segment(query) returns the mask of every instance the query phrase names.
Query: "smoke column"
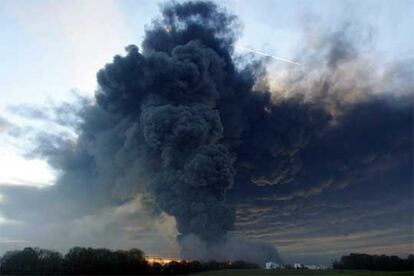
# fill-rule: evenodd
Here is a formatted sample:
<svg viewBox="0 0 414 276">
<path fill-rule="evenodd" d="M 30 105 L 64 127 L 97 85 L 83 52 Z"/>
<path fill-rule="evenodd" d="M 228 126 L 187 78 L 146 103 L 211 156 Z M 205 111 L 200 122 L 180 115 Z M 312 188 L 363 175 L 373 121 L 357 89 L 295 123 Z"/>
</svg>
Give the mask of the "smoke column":
<svg viewBox="0 0 414 276">
<path fill-rule="evenodd" d="M 174 4 L 163 7 L 163 18 L 155 23 L 153 29 L 147 30 L 142 53 L 133 45 L 127 47 L 127 55 L 115 57 L 114 62 L 105 66 L 97 75 L 100 88 L 96 97 L 98 105 L 111 115 L 131 123 L 128 140 L 140 142 L 137 146 L 141 166 L 145 167 L 145 190 L 151 193 L 154 197 L 156 207 L 175 218 L 180 235 L 178 239 L 183 248 L 183 257 L 204 259 L 211 258 L 226 259 L 247 258 L 241 255 L 237 256 L 236 244 L 244 242 L 230 240 L 227 236 L 227 232 L 234 229 L 235 213 L 233 209 L 226 201 L 226 193 L 233 185 L 235 171 L 233 165 L 235 155 L 231 153 L 231 147 L 236 145 L 243 129 L 235 129 L 234 119 L 244 120 L 241 110 L 234 110 L 233 102 L 242 100 L 247 102 L 252 95 L 251 88 L 254 81 L 253 72 L 241 72 L 236 69 L 231 56 L 236 35 L 233 31 L 236 23 L 235 18 L 218 9 L 214 4 L 206 2 L 189 2 L 184 4 Z M 246 251 L 251 251 L 249 260 L 260 258 L 277 259 L 276 250 L 269 245 L 249 242 Z M 222 253 L 225 246 L 228 253 Z M 262 253 L 266 247 L 266 256 Z"/>
</svg>

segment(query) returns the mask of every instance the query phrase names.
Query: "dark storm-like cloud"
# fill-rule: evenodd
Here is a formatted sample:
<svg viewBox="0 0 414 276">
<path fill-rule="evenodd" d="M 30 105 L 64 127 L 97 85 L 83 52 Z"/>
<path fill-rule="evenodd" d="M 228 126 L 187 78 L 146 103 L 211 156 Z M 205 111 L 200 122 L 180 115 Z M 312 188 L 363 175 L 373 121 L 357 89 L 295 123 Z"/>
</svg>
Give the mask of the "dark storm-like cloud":
<svg viewBox="0 0 414 276">
<path fill-rule="evenodd" d="M 251 238 L 269 240 L 278 245 L 286 260 L 296 261 L 307 258 L 307 262 L 318 261 L 329 264 L 332 259 L 351 252 L 361 252 L 382 253 L 403 255 L 409 253 L 412 242 L 412 187 L 405 181 L 409 180 L 406 175 L 399 177 L 397 173 L 387 179 L 383 179 L 383 174 L 368 181 L 366 179 L 340 190 L 329 191 L 308 197 L 294 197 L 289 200 L 281 201 L 274 201 L 264 198 L 256 198 L 256 202 L 239 204 L 236 229 Z"/>
<path fill-rule="evenodd" d="M 168 3 L 163 9 L 162 16 L 146 32 L 141 51 L 136 45 L 127 46 L 125 56 L 117 56 L 97 74 L 98 87 L 94 103 L 83 101 L 73 108 L 68 105 L 61 113 L 76 114 L 74 122 L 78 138 L 42 133 L 37 136 L 37 148 L 32 154 L 46 159 L 60 174 L 57 185 L 48 189 L 59 204 L 72 207 L 58 212 L 63 216 L 92 212 L 105 207 L 125 204 L 142 194 L 146 199 L 146 207 L 156 215 L 163 212 L 175 218 L 183 258 L 245 259 L 260 262 L 278 258 L 275 248 L 266 243 L 249 241 L 231 235 L 234 230 L 248 230 L 249 219 L 284 229 L 290 225 L 299 226 L 295 220 L 303 220 L 303 227 L 311 218 L 302 219 L 323 202 L 329 205 L 321 215 L 328 221 L 335 210 L 332 205 L 343 194 L 346 199 L 352 198 L 351 188 L 363 199 L 373 194 L 377 199 L 385 192 L 400 194 L 410 190 L 413 142 L 412 135 L 413 116 L 412 83 L 407 65 L 390 69 L 378 78 L 373 65 L 362 58 L 352 41 L 342 32 L 327 37 L 316 55 L 303 62 L 304 66 L 290 71 L 282 90 L 271 89 L 272 71 L 267 74 L 263 62 L 234 59 L 233 46 L 237 38 L 239 24 L 235 17 L 209 2 Z M 296 210 L 302 210 L 297 217 L 283 217 L 283 213 L 294 214 Z M 315 207 L 303 211 L 301 203 Z M 16 215 L 11 207 L 2 212 Z M 34 205 L 29 200 L 26 207 Z"/>
<path fill-rule="evenodd" d="M 238 187 L 242 193 L 265 194 L 275 200 L 287 200 L 297 197 L 307 197 L 320 194 L 327 189 L 336 189 L 345 187 L 376 173 L 392 174 L 398 169 L 405 177 L 408 183 L 413 178 L 409 168 L 413 161 L 412 153 L 413 143 L 413 102 L 414 82 L 407 72 L 412 72 L 412 66 L 406 63 L 397 63 L 387 67 L 366 57 L 358 51 L 350 35 L 345 29 L 330 35 L 326 35 L 320 45 L 317 53 L 305 54 L 304 69 L 289 69 L 286 76 L 282 79 L 268 74 L 271 83 L 273 76 L 280 85 L 272 89 L 272 107 L 276 112 L 269 125 L 262 125 L 266 120 L 261 120 L 254 124 L 255 130 L 247 133 L 242 146 L 238 148 L 243 150 L 238 156 L 237 162 L 240 166 L 236 182 L 245 184 Z M 267 107 L 267 117 L 271 117 L 273 112 Z M 231 191 L 237 195 L 236 188 Z"/>
<path fill-rule="evenodd" d="M 271 240 L 286 252 L 300 252 L 308 256 L 326 252 L 323 262 L 328 263 L 332 257 L 358 250 L 365 252 L 403 254 L 412 242 L 413 174 L 413 100 L 414 84 L 408 72 L 412 72 L 413 66 L 405 62 L 399 62 L 387 67 L 368 59 L 358 52 L 353 43 L 342 32 L 328 37 L 323 43 L 319 53 L 311 58 L 304 71 L 290 70 L 287 78 L 278 80 L 286 83 L 285 89 L 273 90 L 274 104 L 282 109 L 289 101 L 298 104 L 300 110 L 315 106 L 323 110 L 317 127 L 310 127 L 307 135 L 296 149 L 288 154 L 273 153 L 273 147 L 266 146 L 259 136 L 253 135 L 251 142 L 257 149 L 251 151 L 262 163 L 252 162 L 237 171 L 234 188 L 229 193 L 231 202 L 238 206 L 237 228 L 248 236 Z M 291 123 L 287 129 L 296 130 L 294 137 L 300 137 L 304 132 Z M 310 125 L 308 121 L 298 125 L 304 129 Z M 277 138 L 266 135 L 270 142 Z M 264 133 L 259 127 L 256 132 Z M 296 141 L 290 138 L 286 141 Z"/>
</svg>

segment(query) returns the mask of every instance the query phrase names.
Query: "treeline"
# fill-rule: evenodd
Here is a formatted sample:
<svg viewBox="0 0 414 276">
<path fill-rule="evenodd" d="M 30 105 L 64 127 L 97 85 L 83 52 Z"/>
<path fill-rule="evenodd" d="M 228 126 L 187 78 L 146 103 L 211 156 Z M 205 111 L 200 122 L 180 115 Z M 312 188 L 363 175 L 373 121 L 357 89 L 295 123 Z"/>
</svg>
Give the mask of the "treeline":
<svg viewBox="0 0 414 276">
<path fill-rule="evenodd" d="M 243 269 L 258 268 L 258 265 L 243 261 L 229 262 L 220 262 L 212 261 L 208 262 L 190 261 L 173 261 L 164 265 L 157 263 L 148 263 L 145 259 L 144 253 L 138 249 L 112 251 L 107 249 L 99 249 L 75 247 L 71 249 L 64 255 L 54 251 L 44 249 L 27 247 L 22 250 L 10 251 L 4 254 L 0 261 L 0 275 L 10 274 L 27 275 L 99 275 L 108 275 L 112 274 L 127 275 L 170 275 L 185 274 L 210 270 L 227 269 Z"/>
<path fill-rule="evenodd" d="M 334 261 L 332 265 L 334 269 L 364 270 L 394 271 L 407 271 L 414 270 L 414 255 L 409 255 L 405 260 L 397 256 L 376 255 L 360 254 L 353 253 L 346 256 L 342 256 L 339 261 Z"/>
</svg>

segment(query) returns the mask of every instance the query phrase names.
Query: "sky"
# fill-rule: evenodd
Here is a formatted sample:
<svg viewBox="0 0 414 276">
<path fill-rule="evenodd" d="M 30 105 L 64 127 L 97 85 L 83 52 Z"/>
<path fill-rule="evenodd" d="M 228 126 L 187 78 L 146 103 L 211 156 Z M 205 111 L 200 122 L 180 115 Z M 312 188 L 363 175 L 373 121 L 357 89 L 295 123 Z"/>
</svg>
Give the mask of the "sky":
<svg viewBox="0 0 414 276">
<path fill-rule="evenodd" d="M 75 245 L 103 246 L 113 248 L 139 247 L 151 253 L 175 256 L 177 252 L 175 221 L 165 214 L 153 221 L 139 199 L 114 207 L 100 209 L 93 213 L 81 214 L 65 221 L 51 220 L 43 224 L 36 224 L 36 220 L 47 216 L 49 208 L 55 207 L 53 199 L 42 197 L 42 191 L 54 185 L 62 172 L 44 158 L 31 154 L 35 138 L 32 134 L 41 130 L 69 135 L 75 140 L 77 135 L 68 125 L 50 122 L 59 118 L 59 114 L 48 115 L 43 106 L 56 107 L 65 102 L 75 102 L 81 96 L 92 98 L 97 87 L 96 73 L 117 54 L 123 54 L 126 46 L 130 44 L 140 45 L 154 17 L 158 16 L 160 1 L 5 1 L 0 2 L 0 100 L 0 227 L 0 253 L 25 246 L 39 246 L 63 251 Z M 384 161 L 351 179 L 353 184 L 340 189 L 325 189 L 308 184 L 299 187 L 249 190 L 247 185 L 230 192 L 230 198 L 236 208 L 236 233 L 254 239 L 263 239 L 275 245 L 285 261 L 293 261 L 329 263 L 331 259 L 353 251 L 405 255 L 413 252 L 413 211 L 412 174 L 399 174 L 398 168 L 390 173 L 384 168 L 389 164 Z M 242 33 L 238 38 L 237 45 L 299 62 L 306 62 L 307 57 L 318 57 L 323 40 L 331 34 L 344 29 L 348 30 L 361 59 L 343 67 L 344 72 L 337 71 L 334 79 L 349 90 L 370 87 L 383 87 L 395 80 L 403 92 L 393 88 L 386 93 L 413 93 L 412 84 L 398 74 L 388 77 L 387 72 L 404 65 L 403 75 L 413 72 L 412 65 L 407 65 L 413 58 L 413 38 L 409 35 L 414 25 L 411 14 L 414 9 L 414 1 L 285 1 L 267 0 L 256 1 L 219 1 L 229 11 L 237 15 L 242 23 Z M 276 96 L 287 91 L 294 94 L 306 83 L 296 82 L 293 86 L 288 76 L 302 75 L 309 67 L 296 68 L 276 60 L 268 60 L 269 83 Z M 356 80 L 346 70 L 359 68 L 369 63 L 379 76 L 347 86 L 341 82 Z M 42 212 L 24 209 L 31 204 L 13 204 L 17 202 L 42 202 Z M 247 192 L 258 193 L 254 199 L 239 200 Z M 320 75 L 316 69 L 314 75 L 306 73 L 306 80 L 314 80 Z M 341 101 L 356 101 L 357 95 Z M 241 49 L 236 49 L 237 53 L 246 53 Z M 313 66 L 320 66 L 315 58 Z M 361 74 L 372 73 L 361 69 Z"/>
</svg>

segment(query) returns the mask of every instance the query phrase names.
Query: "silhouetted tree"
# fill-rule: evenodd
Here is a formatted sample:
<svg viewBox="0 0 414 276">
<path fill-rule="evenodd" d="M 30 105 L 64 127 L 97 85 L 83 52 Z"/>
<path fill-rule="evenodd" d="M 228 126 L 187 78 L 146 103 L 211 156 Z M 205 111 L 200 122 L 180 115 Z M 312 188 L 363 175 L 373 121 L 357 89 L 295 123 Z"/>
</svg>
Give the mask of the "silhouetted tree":
<svg viewBox="0 0 414 276">
<path fill-rule="evenodd" d="M 205 270 L 205 269 L 202 263 L 198 261 L 193 261 L 189 263 L 189 271 L 192 272 L 199 272 Z"/>
<path fill-rule="evenodd" d="M 341 257 L 340 261 L 334 260 L 332 264 L 334 269 L 353 269 L 372 270 L 395 271 L 405 271 L 414 270 L 414 262 L 413 255 L 409 255 L 405 260 L 397 256 L 376 255 L 360 254 L 353 253 L 346 256 Z"/>
<path fill-rule="evenodd" d="M 107 249 L 97 249 L 76 247 L 69 250 L 69 251 L 65 256 L 65 263 L 66 273 L 71 274 L 138 274 L 147 273 L 149 270 L 148 264 L 145 260 L 143 252 L 138 249 L 132 249 L 128 251 L 121 250 L 115 251 L 111 251 Z"/>
<path fill-rule="evenodd" d="M 184 261 L 180 262 L 174 261 L 164 265 L 156 263 L 148 264 L 145 259 L 144 254 L 141 250 L 137 249 L 112 251 L 107 249 L 95 249 L 91 248 L 75 247 L 69 250 L 63 258 L 60 253 L 48 250 L 28 247 L 22 250 L 10 251 L 4 254 L 0 261 L 1 267 L 0 274 L 31 275 L 65 274 L 68 275 L 137 275 L 179 275 L 209 270 L 230 269 L 253 269 L 259 267 L 255 264 L 243 261 L 227 262 L 218 262 L 213 260 L 205 263 L 197 261 Z"/>
<path fill-rule="evenodd" d="M 238 260 L 236 261 L 231 263 L 230 268 L 233 269 L 257 269 L 260 267 L 257 264 L 248 262 L 242 260 Z"/>
<path fill-rule="evenodd" d="M 58 274 L 62 272 L 63 264 L 63 259 L 60 253 L 48 250 L 36 248 L 27 247 L 22 250 L 18 251 L 10 251 L 5 254 L 1 259 L 1 265 L 0 274 L 36 274 L 40 275 L 53 274 Z"/>
</svg>

